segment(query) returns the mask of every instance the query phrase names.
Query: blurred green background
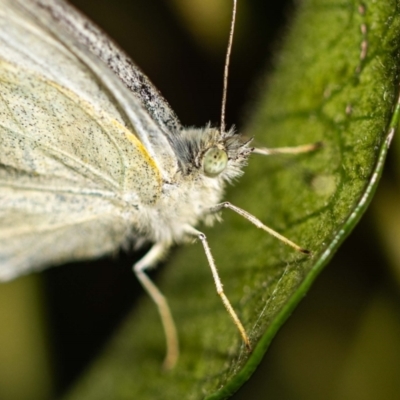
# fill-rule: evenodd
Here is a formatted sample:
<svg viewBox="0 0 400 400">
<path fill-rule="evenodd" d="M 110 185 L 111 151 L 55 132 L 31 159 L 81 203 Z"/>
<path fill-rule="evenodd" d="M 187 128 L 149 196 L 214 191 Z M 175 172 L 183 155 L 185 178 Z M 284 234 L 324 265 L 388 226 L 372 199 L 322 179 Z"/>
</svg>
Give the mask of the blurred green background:
<svg viewBox="0 0 400 400">
<path fill-rule="evenodd" d="M 400 150 L 400 141 L 395 138 L 380 188 L 368 212 L 275 339 L 262 364 L 249 382 L 234 396 L 234 400 L 253 399 L 307 400 L 332 399 L 398 399 L 400 391 L 400 292 L 400 225 L 398 180 L 400 169 L 395 156 Z M 142 291 L 130 270 L 132 264 L 140 255 L 123 255 L 119 258 L 65 266 L 49 270 L 39 275 L 25 277 L 0 286 L 0 400 L 52 399 L 64 393 L 102 347 Z M 201 126 L 210 121 L 218 123 L 220 116 L 222 73 L 231 8 L 230 0 L 73 0 L 75 4 L 108 32 L 132 57 L 168 100 L 184 124 Z M 227 123 L 243 129 L 265 75 L 273 70 L 273 55 L 278 52 L 296 8 L 293 1 L 241 0 L 239 4 L 237 29 L 232 58 L 227 115 Z"/>
</svg>

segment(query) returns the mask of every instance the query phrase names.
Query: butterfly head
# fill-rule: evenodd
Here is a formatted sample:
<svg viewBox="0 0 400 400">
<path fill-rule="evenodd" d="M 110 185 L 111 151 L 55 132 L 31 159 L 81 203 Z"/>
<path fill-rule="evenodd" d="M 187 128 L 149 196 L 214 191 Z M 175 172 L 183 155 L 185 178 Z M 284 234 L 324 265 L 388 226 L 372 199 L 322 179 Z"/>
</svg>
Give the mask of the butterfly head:
<svg viewBox="0 0 400 400">
<path fill-rule="evenodd" d="M 242 168 L 246 165 L 248 157 L 253 149 L 249 146 L 250 140 L 246 140 L 240 135 L 231 130 L 221 133 L 218 129 L 207 126 L 205 128 L 199 129 L 191 128 L 185 129 L 180 138 L 179 143 L 175 143 L 176 152 L 180 161 L 181 170 L 184 175 L 198 174 L 203 175 L 209 178 L 221 178 L 229 181 L 240 175 Z"/>
</svg>

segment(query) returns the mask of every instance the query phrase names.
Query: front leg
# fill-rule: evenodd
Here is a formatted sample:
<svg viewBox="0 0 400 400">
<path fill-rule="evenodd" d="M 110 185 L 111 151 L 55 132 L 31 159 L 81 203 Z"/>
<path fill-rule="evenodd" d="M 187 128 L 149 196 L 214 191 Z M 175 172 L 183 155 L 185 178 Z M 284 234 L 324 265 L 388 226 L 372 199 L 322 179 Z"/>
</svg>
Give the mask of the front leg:
<svg viewBox="0 0 400 400">
<path fill-rule="evenodd" d="M 292 248 L 299 252 L 310 255 L 312 253 L 306 249 L 301 247 L 295 243 L 264 224 L 257 218 L 253 215 L 242 209 L 234 205 L 229 202 L 223 202 L 209 209 L 209 213 L 216 213 L 220 211 L 225 208 L 227 208 L 235 212 L 240 215 L 246 219 L 258 228 L 263 230 Z"/>
</svg>

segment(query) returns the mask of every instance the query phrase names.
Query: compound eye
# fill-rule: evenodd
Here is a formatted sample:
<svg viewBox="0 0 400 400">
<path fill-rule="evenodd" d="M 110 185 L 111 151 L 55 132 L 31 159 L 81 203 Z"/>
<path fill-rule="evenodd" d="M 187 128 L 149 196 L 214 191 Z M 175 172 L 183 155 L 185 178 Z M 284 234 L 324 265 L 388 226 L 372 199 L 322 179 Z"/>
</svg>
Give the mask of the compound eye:
<svg viewBox="0 0 400 400">
<path fill-rule="evenodd" d="M 203 169 L 205 174 L 210 177 L 214 177 L 219 175 L 223 171 L 224 171 L 227 166 L 228 161 L 228 157 L 226 152 L 216 147 L 212 147 L 205 152 L 203 159 Z"/>
</svg>

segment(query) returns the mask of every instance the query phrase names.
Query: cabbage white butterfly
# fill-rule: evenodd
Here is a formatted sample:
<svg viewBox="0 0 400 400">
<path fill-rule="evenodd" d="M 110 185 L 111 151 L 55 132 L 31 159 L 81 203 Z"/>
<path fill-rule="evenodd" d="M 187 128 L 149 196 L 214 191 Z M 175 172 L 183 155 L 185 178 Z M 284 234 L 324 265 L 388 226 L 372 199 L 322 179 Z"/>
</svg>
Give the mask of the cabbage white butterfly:
<svg viewBox="0 0 400 400">
<path fill-rule="evenodd" d="M 144 272 L 161 260 L 172 244 L 198 238 L 203 245 L 218 293 L 239 331 L 247 348 L 251 347 L 247 334 L 224 292 L 206 236 L 195 228 L 198 222 L 213 223 L 222 208 L 229 208 L 299 251 L 306 251 L 267 227 L 247 212 L 227 202 L 221 202 L 225 185 L 242 174 L 242 169 L 251 153 L 271 154 L 272 150 L 251 148 L 249 141 L 233 131 L 225 129 L 224 115 L 227 75 L 233 30 L 232 24 L 226 65 L 221 127 L 217 129 L 210 126 L 200 129 L 182 127 L 177 117 L 157 90 L 135 64 L 95 26 L 77 11 L 62 0 L 0 0 L 0 75 L 1 85 L 0 108 L 0 280 L 8 280 L 29 272 L 68 261 L 98 257 L 134 243 L 154 242 L 149 252 L 134 266 L 134 272 L 159 309 L 167 340 L 166 368 L 176 364 L 179 350 L 176 330 L 167 301 Z M 296 152 L 313 150 L 314 146 L 306 146 L 292 150 Z M 291 152 L 289 148 L 274 152 Z"/>
</svg>

